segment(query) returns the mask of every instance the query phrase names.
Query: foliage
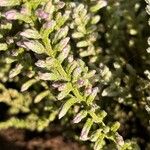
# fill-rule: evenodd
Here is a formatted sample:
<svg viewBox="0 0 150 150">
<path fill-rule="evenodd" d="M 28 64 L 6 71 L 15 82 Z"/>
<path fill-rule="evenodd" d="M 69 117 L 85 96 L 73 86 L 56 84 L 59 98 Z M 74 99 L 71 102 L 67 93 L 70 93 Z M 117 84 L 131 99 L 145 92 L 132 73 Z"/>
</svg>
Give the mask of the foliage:
<svg viewBox="0 0 150 150">
<path fill-rule="evenodd" d="M 146 0 L 144 5 L 142 0 L 112 0 L 108 1 L 104 0 L 66 0 L 62 1 L 58 0 L 1 0 L 0 5 L 0 103 L 8 106 L 5 120 L 1 120 L 0 124 L 0 128 L 6 128 L 13 127 L 42 131 L 47 129 L 58 118 L 60 124 L 70 124 L 73 130 L 74 126 L 81 128 L 81 134 L 73 136 L 83 141 L 90 141 L 92 149 L 97 150 L 103 149 L 136 150 L 140 150 L 139 139 L 131 134 L 130 138 L 124 136 L 123 132 L 126 128 L 128 119 L 138 119 L 145 130 L 149 132 L 150 94 L 150 64 L 149 59 L 150 47 L 146 50 L 148 37 L 148 43 L 150 46 L 149 32 L 149 28 L 146 21 L 147 17 L 146 12 L 150 15 L 150 1 Z M 144 147 L 148 149 L 150 144 L 149 140 Z"/>
</svg>

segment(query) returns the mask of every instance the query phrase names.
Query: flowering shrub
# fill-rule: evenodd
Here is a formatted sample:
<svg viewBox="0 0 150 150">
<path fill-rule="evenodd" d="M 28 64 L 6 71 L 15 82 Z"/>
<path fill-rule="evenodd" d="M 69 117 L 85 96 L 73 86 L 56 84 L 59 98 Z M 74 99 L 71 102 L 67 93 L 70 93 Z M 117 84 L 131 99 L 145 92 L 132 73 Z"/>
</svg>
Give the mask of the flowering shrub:
<svg viewBox="0 0 150 150">
<path fill-rule="evenodd" d="M 149 35 L 149 28 L 147 24 L 147 16 L 146 12 L 150 15 L 150 1 L 146 0 L 144 5 L 142 0 L 112 0 L 108 1 L 104 0 L 66 0 L 62 1 L 58 0 L 0 0 L 0 102 L 8 106 L 5 120 L 0 121 L 0 128 L 6 128 L 13 127 L 41 131 L 46 130 L 55 120 L 60 119 L 60 124 L 70 124 L 72 131 L 75 126 L 81 129 L 81 134 L 74 135 L 77 139 L 90 142 L 93 150 L 107 149 L 132 150 L 140 149 L 138 137 L 132 136 L 132 133 L 128 133 L 126 126 L 129 126 L 128 120 L 133 119 L 138 119 L 145 130 L 149 132 L 150 94 L 150 69 L 149 55 L 150 51 L 147 47 L 147 39 Z M 149 140 L 144 147 L 148 149 L 150 145 Z M 124 136 L 123 131 L 131 135 L 130 137 Z M 150 46 L 150 39 L 148 39 L 148 43 Z"/>
</svg>

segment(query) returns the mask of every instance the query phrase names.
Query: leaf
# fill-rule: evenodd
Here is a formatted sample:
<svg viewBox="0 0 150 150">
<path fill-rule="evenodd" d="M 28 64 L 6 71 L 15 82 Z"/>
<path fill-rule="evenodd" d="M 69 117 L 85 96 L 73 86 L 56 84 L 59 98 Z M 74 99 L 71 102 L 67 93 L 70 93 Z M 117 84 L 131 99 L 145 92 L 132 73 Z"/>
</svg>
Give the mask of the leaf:
<svg viewBox="0 0 150 150">
<path fill-rule="evenodd" d="M 115 132 L 119 129 L 120 125 L 120 123 L 118 122 L 117 122 L 113 123 L 113 124 L 110 129 L 111 129 L 111 131 Z"/>
<path fill-rule="evenodd" d="M 76 103 L 78 102 L 76 98 L 71 98 L 65 102 L 62 107 L 59 113 L 59 114 L 58 118 L 61 119 L 64 115 L 65 117 L 65 115 L 71 107 L 72 106 Z"/>
<path fill-rule="evenodd" d="M 84 78 L 88 79 L 94 76 L 96 72 L 96 70 L 91 70 L 93 71 L 90 71 L 84 75 Z"/>
<path fill-rule="evenodd" d="M 105 143 L 104 140 L 104 135 L 102 133 L 101 135 L 96 142 L 94 146 L 94 150 L 101 150 L 103 147 Z"/>
<path fill-rule="evenodd" d="M 19 65 L 15 65 L 17 66 L 11 70 L 9 74 L 9 78 L 12 78 L 16 76 L 21 73 L 23 67 L 22 64 L 17 64 Z"/>
<path fill-rule="evenodd" d="M 66 69 L 66 72 L 69 74 L 67 75 L 71 75 L 71 74 L 73 71 L 77 66 L 78 65 L 76 61 L 71 62 L 73 63 L 69 63 Z"/>
<path fill-rule="evenodd" d="M 98 15 L 97 15 L 93 17 L 91 21 L 91 24 L 96 24 L 100 21 L 101 17 Z"/>
<path fill-rule="evenodd" d="M 3 7 L 13 6 L 20 5 L 21 1 L 22 0 L 0 0 L 0 6 Z"/>
<path fill-rule="evenodd" d="M 35 83 L 38 81 L 35 79 L 31 79 L 29 80 L 22 85 L 21 90 L 22 92 L 25 91 Z"/>
<path fill-rule="evenodd" d="M 84 141 L 86 141 L 88 138 L 88 134 L 93 124 L 93 120 L 90 118 L 89 117 L 83 127 L 83 128 L 81 132 L 80 139 Z"/>
<path fill-rule="evenodd" d="M 97 94 L 99 89 L 97 88 L 99 87 L 94 87 L 96 88 L 93 88 L 92 92 L 88 98 L 87 99 L 87 104 L 90 105 L 91 105 Z"/>
<path fill-rule="evenodd" d="M 29 49 L 38 54 L 40 54 L 45 53 L 45 49 L 43 45 L 39 42 L 35 40 L 36 41 L 33 40 L 29 40 L 31 41 L 26 41 L 22 43 Z"/>
<path fill-rule="evenodd" d="M 99 1 L 98 2 L 98 3 L 90 8 L 90 11 L 95 13 L 102 8 L 106 6 L 107 6 L 107 1 L 105 0 L 101 0 Z"/>
<path fill-rule="evenodd" d="M 67 85 L 66 83 L 64 88 L 63 91 L 60 92 L 57 97 L 59 101 L 60 100 L 61 100 L 67 96 L 70 92 L 71 90 L 72 92 L 72 87 L 71 83 L 67 83 Z"/>
<path fill-rule="evenodd" d="M 59 30 L 57 32 L 52 40 L 52 43 L 55 44 L 61 39 L 65 38 L 67 36 L 69 28 L 67 27 L 69 26 L 64 26 L 66 27 L 62 28 Z"/>
<path fill-rule="evenodd" d="M 30 3 L 30 4 L 34 10 L 39 6 L 37 5 L 39 5 L 43 2 L 47 0 L 32 0 L 28 2 Z"/>
<path fill-rule="evenodd" d="M 23 21 L 27 23 L 33 23 L 32 19 L 27 15 L 26 14 L 22 14 L 19 12 L 13 9 L 8 11 L 4 14 L 6 19 L 9 20 L 18 20 Z"/>
<path fill-rule="evenodd" d="M 76 82 L 81 75 L 82 71 L 81 67 L 77 67 L 73 72 L 73 77 L 72 82 Z"/>
<path fill-rule="evenodd" d="M 38 103 L 44 98 L 49 95 L 50 95 L 50 91 L 49 90 L 45 90 L 47 91 L 42 92 L 35 97 L 34 102 L 34 103 Z"/>
<path fill-rule="evenodd" d="M 86 41 L 81 41 L 77 43 L 77 47 L 82 48 L 82 47 L 86 47 L 90 44 Z"/>
<path fill-rule="evenodd" d="M 67 37 L 63 39 L 54 47 L 55 52 L 56 51 L 60 51 L 61 52 L 67 45 L 70 39 L 70 37 Z"/>
<path fill-rule="evenodd" d="M 42 28 L 40 32 L 40 33 L 44 38 L 48 38 L 50 33 L 54 31 L 56 24 L 57 23 L 53 20 L 50 21 L 45 23 Z"/>
<path fill-rule="evenodd" d="M 40 39 L 41 37 L 41 36 L 38 32 L 38 31 L 31 29 L 26 29 L 26 30 L 20 33 L 20 35 L 27 38 L 36 39 Z"/>
<path fill-rule="evenodd" d="M 101 135 L 102 133 L 101 134 L 102 130 L 103 129 L 98 129 L 91 135 L 90 139 L 92 142 L 96 142 Z"/>
<path fill-rule="evenodd" d="M 74 123 L 78 123 L 87 116 L 88 112 L 86 110 L 82 110 L 74 117 L 73 122 Z"/>
<path fill-rule="evenodd" d="M 68 20 L 70 15 L 70 11 L 66 11 L 62 17 L 62 15 L 59 11 L 56 16 L 56 21 L 57 23 L 56 26 L 57 24 L 56 29 L 59 29 L 63 24 L 64 26 L 64 23 Z"/>
<path fill-rule="evenodd" d="M 58 74 L 50 73 L 39 73 L 39 78 L 42 80 L 46 80 L 44 81 L 48 80 L 53 81 L 61 80 L 62 79 Z"/>
<path fill-rule="evenodd" d="M 61 64 L 65 59 L 65 57 L 66 59 L 69 54 L 70 50 L 70 46 L 66 46 L 58 56 L 58 59 Z"/>
<path fill-rule="evenodd" d="M 81 32 L 74 32 L 72 35 L 72 37 L 76 39 L 84 37 L 84 34 Z"/>
<path fill-rule="evenodd" d="M 49 57 L 47 57 L 45 63 L 46 61 L 46 68 L 50 69 L 53 68 L 57 67 L 58 66 L 58 62 L 57 59 Z"/>
<path fill-rule="evenodd" d="M 0 51 L 6 51 L 8 49 L 8 45 L 4 43 L 0 43 Z"/>
</svg>

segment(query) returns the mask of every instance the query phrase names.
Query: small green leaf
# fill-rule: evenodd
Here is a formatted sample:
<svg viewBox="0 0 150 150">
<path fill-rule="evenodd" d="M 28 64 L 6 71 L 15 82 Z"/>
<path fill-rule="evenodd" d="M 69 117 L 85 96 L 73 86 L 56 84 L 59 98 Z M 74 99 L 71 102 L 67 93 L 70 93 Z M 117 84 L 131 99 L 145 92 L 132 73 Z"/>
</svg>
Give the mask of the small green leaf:
<svg viewBox="0 0 150 150">
<path fill-rule="evenodd" d="M 76 39 L 84 37 L 84 34 L 81 32 L 74 32 L 72 35 L 72 37 Z"/>
<path fill-rule="evenodd" d="M 22 64 L 17 64 L 19 65 L 15 65 L 17 66 L 11 70 L 9 74 L 9 78 L 12 78 L 16 76 L 21 73 L 23 67 Z"/>
<path fill-rule="evenodd" d="M 65 57 L 66 59 L 69 54 L 70 50 L 70 46 L 68 46 L 70 45 L 66 46 L 58 56 L 58 59 L 61 64 L 65 59 Z"/>
<path fill-rule="evenodd" d="M 22 85 L 21 90 L 22 92 L 25 91 L 35 83 L 38 81 L 35 79 L 31 79 L 29 80 Z"/>
<path fill-rule="evenodd" d="M 41 36 L 38 32 L 38 31 L 31 29 L 26 29 L 26 30 L 20 33 L 20 35 L 27 38 L 36 39 L 40 39 L 41 37 Z"/>
<path fill-rule="evenodd" d="M 66 71 L 70 76 L 73 71 L 77 66 L 78 65 L 76 61 L 71 62 L 73 63 L 68 64 L 67 69 L 66 67 Z"/>
<path fill-rule="evenodd" d="M 73 123 L 78 123 L 87 116 L 88 112 L 85 110 L 80 111 L 75 117 L 74 116 Z"/>
<path fill-rule="evenodd" d="M 56 24 L 57 23 L 53 20 L 50 21 L 45 23 L 41 29 L 40 33 L 43 37 L 44 39 L 49 37 L 49 34 L 54 31 Z"/>
<path fill-rule="evenodd" d="M 6 7 L 13 6 L 20 5 L 21 1 L 22 0 L 0 0 L 0 7 Z"/>
<path fill-rule="evenodd" d="M 84 141 L 86 141 L 88 139 L 88 135 L 91 128 L 93 124 L 93 120 L 90 118 L 89 117 L 83 127 L 82 131 L 81 132 L 80 139 Z"/>
<path fill-rule="evenodd" d="M 66 11 L 63 16 L 59 11 L 56 15 L 56 23 L 57 21 L 56 29 L 59 29 L 63 24 L 64 26 L 64 23 L 68 20 L 70 15 L 70 11 Z"/>
<path fill-rule="evenodd" d="M 102 133 L 101 134 L 102 130 L 103 129 L 98 129 L 93 133 L 92 134 L 90 138 L 90 139 L 92 142 L 96 142 L 101 135 Z"/>
<path fill-rule="evenodd" d="M 26 41 L 22 43 L 29 49 L 38 54 L 41 54 L 46 52 L 44 47 L 39 41 L 29 40 L 31 41 Z"/>
<path fill-rule="evenodd" d="M 41 80 L 45 80 L 46 82 L 46 80 L 53 81 L 61 80 L 62 79 L 58 74 L 50 73 L 39 73 L 39 77 Z"/>
<path fill-rule="evenodd" d="M 102 133 L 101 135 L 96 142 L 94 146 L 94 150 L 101 150 L 103 147 L 105 143 L 104 140 L 104 135 Z"/>
<path fill-rule="evenodd" d="M 87 104 L 90 105 L 91 105 L 96 96 L 98 92 L 98 87 L 94 87 L 96 88 L 93 88 L 92 92 L 88 98 L 87 99 Z"/>
<path fill-rule="evenodd" d="M 49 95 L 50 95 L 50 91 L 49 90 L 45 90 L 47 91 L 42 92 L 35 97 L 34 102 L 34 103 L 38 103 L 44 98 Z"/>
<path fill-rule="evenodd" d="M 59 93 L 57 98 L 59 99 L 57 100 L 62 100 L 64 98 L 69 94 L 72 89 L 72 87 L 71 83 L 67 83 L 66 85 L 65 83 L 65 86 L 63 90 L 64 91 L 62 91 Z"/>
<path fill-rule="evenodd" d="M 84 75 L 84 78 L 88 79 L 93 77 L 95 75 L 96 71 L 97 70 L 93 70 L 91 71 L 90 71 Z"/>
<path fill-rule="evenodd" d="M 82 48 L 82 47 L 86 47 L 90 44 L 86 41 L 81 41 L 77 43 L 77 47 Z"/>
<path fill-rule="evenodd" d="M 61 39 L 65 38 L 67 36 L 69 28 L 67 27 L 69 26 L 64 26 L 66 27 L 62 28 L 59 30 L 57 32 L 52 40 L 52 43 L 55 44 Z"/>
<path fill-rule="evenodd" d="M 90 8 L 90 11 L 95 13 L 102 8 L 106 6 L 107 6 L 107 1 L 105 0 L 101 0 L 99 1 L 98 2 L 98 3 Z"/>
<path fill-rule="evenodd" d="M 119 129 L 120 125 L 120 123 L 119 122 L 115 122 L 111 127 L 111 129 L 110 127 L 111 131 L 115 132 Z"/>
<path fill-rule="evenodd" d="M 59 113 L 59 114 L 58 118 L 61 119 L 64 115 L 65 117 L 65 115 L 71 107 L 72 106 L 79 101 L 76 100 L 78 99 L 72 98 L 71 98 L 65 102 L 62 107 Z"/>
<path fill-rule="evenodd" d="M 76 82 L 79 78 L 80 77 L 82 72 L 82 68 L 81 67 L 77 67 L 73 72 L 73 77 L 72 82 Z"/>
<path fill-rule="evenodd" d="M 62 51 L 67 45 L 70 39 L 71 38 L 67 37 L 63 39 L 54 47 L 55 52 L 56 51 Z"/>
<path fill-rule="evenodd" d="M 46 3 L 46 0 L 32 0 L 28 2 L 30 3 L 30 4 L 33 9 L 35 10 L 38 6 L 39 5 L 43 2 L 45 1 Z"/>
<path fill-rule="evenodd" d="M 100 21 L 100 17 L 101 16 L 97 15 L 93 17 L 91 21 L 91 24 L 96 24 Z"/>
<path fill-rule="evenodd" d="M 4 43 L 0 43 L 0 51 L 6 51 L 8 49 L 8 45 Z"/>
</svg>

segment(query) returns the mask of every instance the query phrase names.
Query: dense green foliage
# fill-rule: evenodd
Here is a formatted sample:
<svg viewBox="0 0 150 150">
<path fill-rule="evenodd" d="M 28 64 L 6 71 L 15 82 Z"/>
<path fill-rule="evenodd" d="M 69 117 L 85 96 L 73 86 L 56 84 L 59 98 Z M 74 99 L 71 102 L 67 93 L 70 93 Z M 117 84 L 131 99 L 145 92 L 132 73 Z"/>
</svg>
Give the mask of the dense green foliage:
<svg viewBox="0 0 150 150">
<path fill-rule="evenodd" d="M 145 1 L 141 0 L 66 0 L 62 1 L 58 0 L 0 0 L 0 101 L 0 105 L 4 105 L 8 106 L 0 123 L 0 129 L 12 127 L 41 131 L 48 129 L 58 119 L 61 126 L 65 125 L 72 129 L 73 137 L 79 140 L 87 141 L 92 149 L 97 150 L 129 150 L 150 149 L 149 133 L 150 105 L 150 49 L 150 45 L 148 19 L 148 13 L 150 16 L 150 0 Z M 139 130 L 143 130 L 148 138 L 140 137 Z M 81 130 L 81 134 L 73 134 L 76 129 Z"/>
</svg>

